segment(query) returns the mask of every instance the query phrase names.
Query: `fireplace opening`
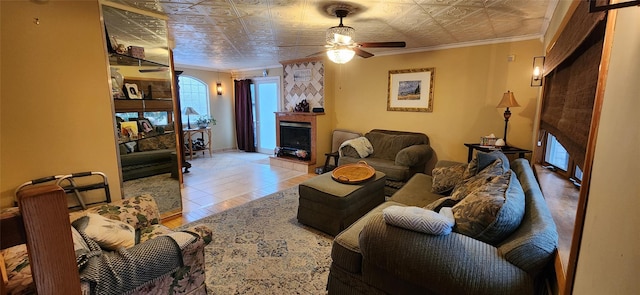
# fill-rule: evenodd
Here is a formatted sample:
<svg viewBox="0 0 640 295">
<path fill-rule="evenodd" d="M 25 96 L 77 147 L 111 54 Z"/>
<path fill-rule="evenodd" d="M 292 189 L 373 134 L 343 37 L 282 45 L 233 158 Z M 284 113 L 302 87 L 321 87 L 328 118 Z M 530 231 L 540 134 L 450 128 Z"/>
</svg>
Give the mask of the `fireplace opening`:
<svg viewBox="0 0 640 295">
<path fill-rule="evenodd" d="M 279 127 L 280 133 L 280 146 L 276 156 L 281 157 L 291 157 L 303 160 L 309 160 L 311 157 L 311 123 L 305 122 L 300 122 L 280 121 Z"/>
</svg>

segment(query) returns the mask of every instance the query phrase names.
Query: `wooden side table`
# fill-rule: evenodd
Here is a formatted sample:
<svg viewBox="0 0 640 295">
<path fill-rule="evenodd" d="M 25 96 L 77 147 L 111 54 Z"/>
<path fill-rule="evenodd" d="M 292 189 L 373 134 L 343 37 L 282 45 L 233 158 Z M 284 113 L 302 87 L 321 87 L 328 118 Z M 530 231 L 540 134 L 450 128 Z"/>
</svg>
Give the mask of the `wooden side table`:
<svg viewBox="0 0 640 295">
<path fill-rule="evenodd" d="M 210 157 L 212 156 L 211 133 L 211 127 L 204 128 L 192 129 L 187 129 L 183 130 L 183 135 L 187 143 L 189 155 L 189 159 L 192 160 L 194 151 L 193 146 L 192 136 L 194 135 L 200 134 L 200 138 L 204 141 L 205 149 L 197 151 L 201 151 L 208 150 Z M 205 138 L 205 133 L 206 135 L 206 141 Z"/>
<path fill-rule="evenodd" d="M 472 161 L 473 154 L 473 150 L 476 150 L 484 152 L 491 152 L 496 150 L 500 150 L 505 154 L 518 154 L 518 158 L 524 158 L 526 153 L 531 153 L 531 150 L 521 149 L 516 147 L 508 146 L 499 147 L 481 146 L 480 144 L 472 143 L 464 143 L 464 145 L 468 147 L 468 162 Z"/>
</svg>

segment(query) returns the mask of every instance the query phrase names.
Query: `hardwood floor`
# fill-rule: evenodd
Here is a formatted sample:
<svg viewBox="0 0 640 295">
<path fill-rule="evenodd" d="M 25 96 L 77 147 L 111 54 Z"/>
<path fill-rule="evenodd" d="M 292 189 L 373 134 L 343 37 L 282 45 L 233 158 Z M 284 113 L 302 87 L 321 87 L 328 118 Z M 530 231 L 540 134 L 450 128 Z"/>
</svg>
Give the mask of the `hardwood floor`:
<svg viewBox="0 0 640 295">
<path fill-rule="evenodd" d="M 566 273 L 574 230 L 577 207 L 579 196 L 579 190 L 572 183 L 540 165 L 536 164 L 534 167 L 540 186 L 548 206 L 555 222 L 559 238 L 558 253 L 564 273 Z"/>
<path fill-rule="evenodd" d="M 184 187 L 181 191 L 183 207 L 182 216 L 166 219 L 161 222 L 170 228 L 174 228 L 205 217 L 291 187 L 295 186 L 304 181 L 318 175 L 311 173 L 306 173 L 269 165 L 269 155 L 256 153 L 247 153 L 240 151 L 214 152 L 211 158 L 208 154 L 198 156 L 192 160 L 188 160 L 192 165 L 188 173 L 184 174 Z"/>
</svg>

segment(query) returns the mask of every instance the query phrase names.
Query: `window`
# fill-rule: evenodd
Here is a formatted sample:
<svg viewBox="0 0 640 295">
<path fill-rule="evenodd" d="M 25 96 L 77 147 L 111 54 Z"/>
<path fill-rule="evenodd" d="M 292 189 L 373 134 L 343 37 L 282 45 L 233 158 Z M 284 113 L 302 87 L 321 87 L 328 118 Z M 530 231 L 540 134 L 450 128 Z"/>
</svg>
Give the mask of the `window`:
<svg viewBox="0 0 640 295">
<path fill-rule="evenodd" d="M 128 112 L 126 113 L 116 113 L 116 117 L 118 117 L 125 121 L 129 121 L 132 119 L 137 119 L 138 117 L 138 113 L 136 112 Z"/>
<path fill-rule="evenodd" d="M 562 170 L 567 171 L 569 166 L 569 156 L 566 150 L 557 140 L 552 134 L 548 134 L 547 139 L 547 143 L 545 153 L 545 161 L 550 164 Z"/>
<path fill-rule="evenodd" d="M 201 116 L 210 116 L 209 101 L 209 88 L 207 84 L 195 78 L 187 76 L 179 76 L 179 90 L 181 110 L 183 114 L 187 107 L 191 107 L 200 115 L 190 116 L 191 122 L 195 122 L 195 120 Z"/>
<path fill-rule="evenodd" d="M 547 168 L 553 167 L 552 169 L 560 174 L 565 178 L 571 181 L 574 185 L 579 186 L 582 178 L 582 171 L 575 162 L 575 161 L 564 147 L 556 138 L 553 134 L 546 132 L 546 138 L 544 150 L 544 162 Z"/>
<path fill-rule="evenodd" d="M 153 126 L 157 126 L 168 125 L 168 116 L 167 112 L 144 112 L 144 117 L 148 119 L 150 119 L 149 120 Z"/>
</svg>

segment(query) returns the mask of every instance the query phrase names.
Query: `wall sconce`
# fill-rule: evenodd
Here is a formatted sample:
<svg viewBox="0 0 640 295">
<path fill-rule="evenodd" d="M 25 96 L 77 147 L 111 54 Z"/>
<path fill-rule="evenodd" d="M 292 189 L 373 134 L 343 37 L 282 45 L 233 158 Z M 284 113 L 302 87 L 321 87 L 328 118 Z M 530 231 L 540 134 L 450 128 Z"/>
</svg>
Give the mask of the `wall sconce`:
<svg viewBox="0 0 640 295">
<path fill-rule="evenodd" d="M 542 86 L 543 76 L 543 72 L 544 66 L 545 56 L 538 56 L 533 58 L 533 65 L 531 81 L 531 87 L 537 87 Z"/>
<path fill-rule="evenodd" d="M 221 82 L 217 82 L 216 85 L 217 95 L 222 95 L 222 86 Z"/>
</svg>

